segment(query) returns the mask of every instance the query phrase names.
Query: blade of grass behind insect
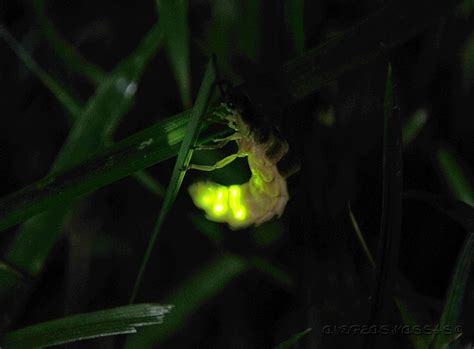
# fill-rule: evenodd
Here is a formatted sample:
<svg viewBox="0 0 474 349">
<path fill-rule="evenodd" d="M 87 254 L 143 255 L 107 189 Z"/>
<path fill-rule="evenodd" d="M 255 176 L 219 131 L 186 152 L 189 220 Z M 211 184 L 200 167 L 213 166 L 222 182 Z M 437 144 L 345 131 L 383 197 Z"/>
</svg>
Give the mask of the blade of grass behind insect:
<svg viewBox="0 0 474 349">
<path fill-rule="evenodd" d="M 289 30 L 292 35 L 292 39 L 295 50 L 298 54 L 302 53 L 304 50 L 305 41 L 304 22 L 304 0 L 285 0 L 284 4 L 285 8 L 285 14 L 287 25 Z"/>
<path fill-rule="evenodd" d="M 474 79 L 474 31 L 468 37 L 464 45 L 462 52 L 462 58 L 464 87 L 468 89 L 472 86 Z"/>
<path fill-rule="evenodd" d="M 136 333 L 138 328 L 146 326 L 156 325 L 163 323 L 165 316 L 172 310 L 173 306 L 166 305 L 146 304 L 137 304 L 139 305 L 124 306 L 110 309 L 87 313 L 78 314 L 63 318 L 37 324 L 23 328 L 7 333 L 2 341 L 2 348 L 9 349 L 36 348 L 47 347 L 94 338 L 121 334 Z"/>
<path fill-rule="evenodd" d="M 163 325 L 157 327 L 153 326 L 143 330 L 136 334 L 129 336 L 125 345 L 125 349 L 131 349 L 138 348 L 143 349 L 154 348 L 179 330 L 197 309 L 205 303 L 214 298 L 234 279 L 248 270 L 249 267 L 244 258 L 229 254 L 224 254 L 216 258 L 213 262 L 194 274 L 173 292 L 170 296 L 165 298 L 164 302 L 175 305 L 175 307 L 168 317 Z"/>
<path fill-rule="evenodd" d="M 175 200 L 185 175 L 183 168 L 187 167 L 192 156 L 193 148 L 195 146 L 204 114 L 206 113 L 212 92 L 215 80 L 215 72 L 213 64 L 209 63 L 204 76 L 186 131 L 183 141 L 180 148 L 163 203 L 153 230 L 142 261 L 133 290 L 130 300 L 130 304 L 134 302 L 141 284 L 146 267 L 157 238 L 165 219 Z"/>
<path fill-rule="evenodd" d="M 144 70 L 146 65 L 160 47 L 161 39 L 161 30 L 157 22 L 150 30 L 132 54 L 120 62 L 111 74 L 99 86 L 94 96 L 89 99 L 81 116 L 74 124 L 52 167 L 52 172 L 69 168 L 89 158 L 96 150 L 101 148 L 110 137 L 121 119 L 131 106 L 132 98 L 137 87 L 137 82 Z M 69 207 L 64 207 L 55 211 L 49 211 L 32 218 L 22 226 L 7 254 L 7 260 L 18 267 L 34 275 L 38 274 L 41 270 L 52 246 L 61 233 L 63 222 Z"/>
<path fill-rule="evenodd" d="M 440 329 L 448 328 L 449 325 L 453 329 L 460 324 L 459 323 L 462 311 L 463 302 L 467 283 L 474 260 L 474 231 L 469 231 L 466 241 L 458 257 L 453 276 L 449 286 L 444 307 L 442 313 L 439 324 Z M 435 334 L 432 342 L 430 348 L 435 349 L 442 349 L 462 334 L 461 332 L 447 333 L 447 331 L 438 331 L 440 332 Z"/>
<path fill-rule="evenodd" d="M 67 65 L 71 70 L 87 78 L 91 82 L 95 84 L 100 84 L 107 77 L 107 73 L 102 70 L 99 66 L 86 60 L 77 50 L 77 49 L 63 38 L 45 14 L 45 0 L 35 0 L 33 5 L 40 27 L 49 43 L 56 53 Z"/>
<path fill-rule="evenodd" d="M 350 219 L 353 227 L 357 235 L 359 241 L 370 264 L 375 271 L 376 265 L 371 252 L 359 227 L 359 225 L 352 211 L 351 207 L 349 202 L 348 208 Z M 414 314 L 404 301 L 394 296 L 394 300 L 404 324 L 414 328 L 414 326 L 419 326 L 420 322 L 416 321 Z M 414 348 L 417 349 L 428 349 L 429 345 L 429 337 L 425 335 L 418 335 L 410 334 L 410 338 Z"/>
<path fill-rule="evenodd" d="M 271 263 L 266 259 L 262 257 L 256 255 L 249 258 L 249 264 L 256 270 L 268 276 L 280 286 L 286 290 L 290 290 L 294 286 L 293 281 L 291 277 L 288 273 L 276 266 Z"/>
<path fill-rule="evenodd" d="M 191 96 L 191 84 L 190 61 L 190 35 L 188 21 L 188 9 L 189 5 L 188 0 L 156 0 L 160 20 L 162 24 L 166 43 L 166 51 L 169 57 L 169 62 L 172 67 L 179 89 L 184 108 L 190 108 L 192 103 Z"/>
<path fill-rule="evenodd" d="M 407 146 L 414 141 L 425 125 L 427 121 L 428 115 L 426 109 L 418 109 L 407 121 L 403 127 L 402 132 L 402 136 L 403 146 Z"/>
<path fill-rule="evenodd" d="M 14 193 L 0 199 L 0 231 L 10 227 L 46 210 L 67 206 L 77 198 L 139 171 L 175 156 L 184 137 L 191 112 L 188 110 L 180 114 L 166 119 L 119 142 L 100 152 L 92 159 L 81 164 L 76 167 L 53 173 L 34 183 Z M 203 128 L 204 133 L 200 142 L 206 142 L 226 134 L 220 132 L 208 131 L 205 124 Z"/>
<path fill-rule="evenodd" d="M 84 111 L 82 103 L 75 98 L 72 94 L 68 92 L 62 84 L 51 76 L 40 67 L 23 47 L 11 37 L 11 35 L 0 27 L 0 32 L 6 35 L 6 40 L 25 64 L 44 84 L 54 94 L 65 109 L 70 119 L 74 122 L 81 117 L 82 112 Z M 36 2 L 41 20 L 47 22 L 43 25 L 47 26 L 47 36 L 53 46 L 58 46 L 56 51 L 62 60 L 76 67 L 77 72 L 88 77 L 94 83 L 99 84 L 107 78 L 107 73 L 100 70 L 100 68 L 89 62 L 84 58 L 66 41 L 57 33 L 44 14 L 44 0 L 37 0 Z M 163 196 L 164 190 L 160 184 L 145 172 L 140 172 L 134 175 L 137 180 L 147 189 L 151 192 L 161 197 Z M 98 76 L 95 80 L 91 79 L 92 76 Z M 134 96 L 131 96 L 132 101 Z"/>
<path fill-rule="evenodd" d="M 304 330 L 293 335 L 289 338 L 283 342 L 274 347 L 276 348 L 274 349 L 289 349 L 294 348 L 295 345 L 307 334 L 313 329 L 309 328 L 305 330 Z"/>
<path fill-rule="evenodd" d="M 412 329 L 420 326 L 420 322 L 418 322 L 412 312 L 408 307 L 407 304 L 398 298 L 395 298 L 395 302 L 400 314 L 404 324 L 408 326 Z M 410 339 L 412 344 L 415 349 L 429 349 L 430 340 L 429 336 L 423 334 L 419 335 L 410 333 Z"/>
<path fill-rule="evenodd" d="M 470 209 L 469 213 L 461 203 L 461 207 L 456 207 L 452 205 L 440 205 L 441 209 L 447 209 L 447 213 L 460 222 L 467 229 L 468 235 L 465 243 L 459 255 L 447 294 L 443 311 L 441 315 L 439 325 L 441 329 L 448 325 L 453 327 L 459 324 L 467 282 L 474 260 L 474 210 Z M 459 200 L 467 204 L 472 209 L 474 206 L 474 190 L 468 178 L 459 162 L 451 151 L 446 147 L 440 147 L 437 152 L 438 164 L 453 195 Z M 434 336 L 432 344 L 432 348 L 437 349 L 442 348 L 455 339 L 454 334 L 449 334 L 442 331 Z"/>
<path fill-rule="evenodd" d="M 239 48 L 244 54 L 254 62 L 257 61 L 260 54 L 259 50 L 261 38 L 260 36 L 261 31 L 259 27 L 259 15 L 261 12 L 261 8 L 262 4 L 261 0 L 252 0 L 248 1 L 237 1 L 237 6 L 240 6 L 239 20 L 234 23 L 237 25 L 235 34 L 237 35 Z"/>
<path fill-rule="evenodd" d="M 31 56 L 11 35 L 1 24 L 0 27 L 0 35 L 16 54 L 27 67 L 27 68 L 33 72 L 61 103 L 70 115 L 78 115 L 81 111 L 81 103 L 68 92 L 65 86 L 63 86 L 60 82 L 53 78 L 45 71 L 37 63 Z"/>
<path fill-rule="evenodd" d="M 383 183 L 381 227 L 378 246 L 376 275 L 373 302 L 371 307 L 370 324 L 388 323 L 389 319 L 390 309 L 393 300 L 393 293 L 398 262 L 398 254 L 401 224 L 402 182 L 401 122 L 398 110 L 395 106 L 396 96 L 394 92 L 392 67 L 389 63 L 386 86 L 384 108 L 384 138 L 383 161 Z M 384 347 L 383 343 L 388 338 L 368 336 L 366 348 L 378 347 Z"/>
<path fill-rule="evenodd" d="M 447 147 L 440 147 L 437 152 L 437 163 L 452 194 L 458 199 L 469 205 L 474 207 L 474 190 L 470 182 L 469 177 L 471 177 L 464 169 L 456 158 L 453 152 Z"/>
</svg>

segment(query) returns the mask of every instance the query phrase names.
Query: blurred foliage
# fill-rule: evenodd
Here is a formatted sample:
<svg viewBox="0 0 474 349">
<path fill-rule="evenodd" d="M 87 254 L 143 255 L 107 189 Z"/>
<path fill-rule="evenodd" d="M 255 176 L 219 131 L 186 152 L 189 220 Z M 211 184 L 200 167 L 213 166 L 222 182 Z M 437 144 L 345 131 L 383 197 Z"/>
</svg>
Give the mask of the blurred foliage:
<svg viewBox="0 0 474 349">
<path fill-rule="evenodd" d="M 6 334 L 2 343 L 3 347 L 8 349 L 37 348 L 48 347 L 93 338 L 123 334 L 136 333 L 138 328 L 146 326 L 162 324 L 166 314 L 172 310 L 172 306 L 167 306 L 148 304 L 139 304 L 98 311 L 93 313 L 88 313 L 72 316 L 43 323 L 20 329 Z"/>
</svg>

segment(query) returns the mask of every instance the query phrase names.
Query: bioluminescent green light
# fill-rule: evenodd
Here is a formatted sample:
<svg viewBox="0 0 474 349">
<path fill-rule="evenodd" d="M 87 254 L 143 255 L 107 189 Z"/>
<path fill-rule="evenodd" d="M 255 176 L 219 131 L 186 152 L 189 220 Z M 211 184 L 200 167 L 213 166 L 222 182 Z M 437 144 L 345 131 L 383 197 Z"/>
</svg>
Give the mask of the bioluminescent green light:
<svg viewBox="0 0 474 349">
<path fill-rule="evenodd" d="M 242 189 L 240 185 L 232 185 L 228 187 L 209 182 L 200 182 L 192 185 L 189 189 L 190 194 L 196 206 L 204 210 L 209 219 L 219 222 L 228 222 L 230 226 L 235 228 L 244 225 L 248 216 L 248 210 L 242 196 Z"/>
</svg>

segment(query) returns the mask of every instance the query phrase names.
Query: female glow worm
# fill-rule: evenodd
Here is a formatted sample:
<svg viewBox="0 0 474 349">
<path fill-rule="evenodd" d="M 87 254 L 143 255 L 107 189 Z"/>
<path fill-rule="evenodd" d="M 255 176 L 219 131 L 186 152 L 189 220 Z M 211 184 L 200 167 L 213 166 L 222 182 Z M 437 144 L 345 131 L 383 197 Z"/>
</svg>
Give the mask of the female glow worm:
<svg viewBox="0 0 474 349">
<path fill-rule="evenodd" d="M 225 166 L 239 157 L 246 157 L 252 174 L 249 181 L 240 185 L 225 186 L 208 181 L 195 183 L 189 187 L 189 193 L 195 205 L 205 211 L 207 218 L 213 221 L 227 223 L 231 229 L 241 229 L 254 224 L 259 225 L 271 219 L 275 216 L 281 217 L 289 198 L 286 180 L 296 169 L 285 171 L 279 170 L 277 165 L 289 150 L 288 143 L 277 135 L 276 130 L 265 124 L 253 125 L 245 120 L 249 109 L 241 106 L 237 107 L 230 103 L 222 103 L 213 114 L 219 118 L 226 121 L 229 127 L 235 130 L 234 134 L 223 139 L 215 140 L 218 144 L 200 147 L 200 149 L 213 149 L 222 147 L 230 141 L 236 141 L 238 148 L 238 152 L 225 158 L 210 166 L 202 165 L 190 165 L 188 169 L 211 171 Z"/>
</svg>

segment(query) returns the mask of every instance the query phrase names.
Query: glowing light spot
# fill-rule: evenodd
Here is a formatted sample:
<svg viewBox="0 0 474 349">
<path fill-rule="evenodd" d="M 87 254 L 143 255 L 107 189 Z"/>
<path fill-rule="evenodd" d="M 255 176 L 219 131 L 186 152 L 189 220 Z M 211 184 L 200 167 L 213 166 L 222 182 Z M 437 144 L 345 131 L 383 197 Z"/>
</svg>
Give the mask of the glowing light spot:
<svg viewBox="0 0 474 349">
<path fill-rule="evenodd" d="M 240 187 L 234 185 L 229 187 L 229 191 L 231 196 L 231 198 L 237 198 L 240 194 Z"/>
<path fill-rule="evenodd" d="M 218 200 L 222 200 L 223 199 L 226 192 L 226 189 L 228 188 L 220 188 L 217 193 L 217 198 Z"/>
<path fill-rule="evenodd" d="M 243 221 L 246 219 L 246 210 L 243 208 L 240 209 L 234 212 L 234 217 L 236 220 Z"/>
<path fill-rule="evenodd" d="M 241 185 L 232 185 L 227 187 L 210 182 L 200 182 L 194 184 L 189 188 L 189 192 L 195 204 L 206 212 L 208 218 L 214 221 L 221 222 L 226 222 L 232 227 L 239 227 L 250 219 L 248 213 L 248 209 L 244 200 L 242 200 L 243 192 Z"/>
<path fill-rule="evenodd" d="M 198 199 L 200 204 L 200 206 L 206 207 L 212 204 L 212 196 L 209 194 L 204 194 Z"/>
</svg>

